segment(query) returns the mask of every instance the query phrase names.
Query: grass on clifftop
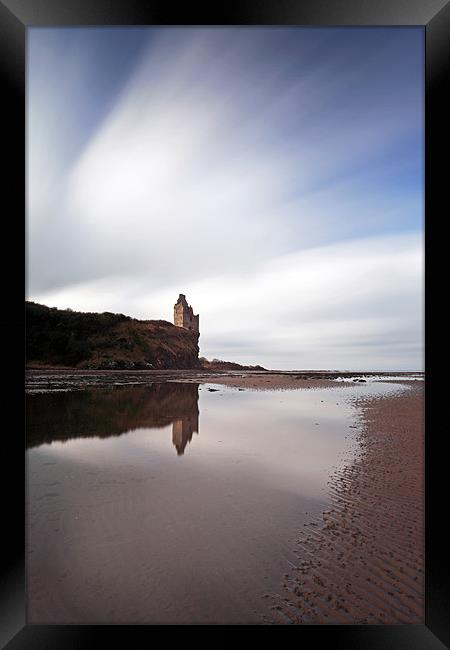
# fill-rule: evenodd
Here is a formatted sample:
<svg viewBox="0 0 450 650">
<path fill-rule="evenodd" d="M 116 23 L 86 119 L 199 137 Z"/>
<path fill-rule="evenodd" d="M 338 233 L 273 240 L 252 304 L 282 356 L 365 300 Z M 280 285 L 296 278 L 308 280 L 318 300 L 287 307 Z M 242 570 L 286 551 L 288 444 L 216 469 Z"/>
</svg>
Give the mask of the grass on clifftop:
<svg viewBox="0 0 450 650">
<path fill-rule="evenodd" d="M 196 368 L 200 366 L 198 359 L 198 335 L 163 320 L 140 321 L 121 314 L 76 312 L 69 309 L 61 310 L 26 301 L 26 361 L 28 366 L 53 366 L 92 369 L 177 369 Z"/>
</svg>

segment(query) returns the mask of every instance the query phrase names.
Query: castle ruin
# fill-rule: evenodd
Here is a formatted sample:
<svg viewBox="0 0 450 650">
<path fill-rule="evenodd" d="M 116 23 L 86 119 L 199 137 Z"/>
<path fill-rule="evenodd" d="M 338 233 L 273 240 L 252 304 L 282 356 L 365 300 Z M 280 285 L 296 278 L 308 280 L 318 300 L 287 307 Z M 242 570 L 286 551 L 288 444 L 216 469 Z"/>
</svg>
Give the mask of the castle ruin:
<svg viewBox="0 0 450 650">
<path fill-rule="evenodd" d="M 179 298 L 174 306 L 174 322 L 175 326 L 182 327 L 194 332 L 199 333 L 199 315 L 194 315 L 192 307 L 187 302 L 184 294 L 179 294 Z"/>
</svg>

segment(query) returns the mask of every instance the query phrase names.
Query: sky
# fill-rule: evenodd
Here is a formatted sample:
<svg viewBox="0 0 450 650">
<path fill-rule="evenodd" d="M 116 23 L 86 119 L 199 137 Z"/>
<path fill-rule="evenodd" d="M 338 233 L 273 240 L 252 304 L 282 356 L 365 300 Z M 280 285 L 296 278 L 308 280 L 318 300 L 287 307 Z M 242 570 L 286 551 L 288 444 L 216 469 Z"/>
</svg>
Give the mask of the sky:
<svg viewBox="0 0 450 650">
<path fill-rule="evenodd" d="M 136 318 L 173 320 L 173 306 L 181 292 L 200 316 L 200 355 L 279 369 L 423 370 L 424 270 L 424 129 L 423 28 L 243 28 L 103 27 L 99 28 L 32 28 L 28 29 L 27 100 L 27 299 L 54 307 L 86 311 L 123 313 Z"/>
</svg>

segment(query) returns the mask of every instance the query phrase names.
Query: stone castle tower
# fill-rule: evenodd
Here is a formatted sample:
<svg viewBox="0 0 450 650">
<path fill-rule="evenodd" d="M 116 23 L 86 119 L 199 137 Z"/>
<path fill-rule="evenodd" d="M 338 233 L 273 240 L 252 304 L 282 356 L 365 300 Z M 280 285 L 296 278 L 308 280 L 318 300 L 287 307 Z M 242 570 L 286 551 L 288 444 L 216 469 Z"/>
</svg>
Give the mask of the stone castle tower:
<svg viewBox="0 0 450 650">
<path fill-rule="evenodd" d="M 194 332 L 199 333 L 199 315 L 194 315 L 192 307 L 187 302 L 184 294 L 179 294 L 179 298 L 174 306 L 174 323 L 176 326 L 185 328 Z"/>
</svg>

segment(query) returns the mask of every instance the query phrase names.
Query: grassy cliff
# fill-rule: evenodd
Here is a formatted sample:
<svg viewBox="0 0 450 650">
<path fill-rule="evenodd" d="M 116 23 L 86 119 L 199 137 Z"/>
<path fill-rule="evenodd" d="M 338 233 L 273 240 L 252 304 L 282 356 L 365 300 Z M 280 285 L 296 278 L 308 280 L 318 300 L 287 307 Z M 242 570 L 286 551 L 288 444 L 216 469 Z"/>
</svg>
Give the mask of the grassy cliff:
<svg viewBox="0 0 450 650">
<path fill-rule="evenodd" d="M 42 367 L 46 366 L 67 367 L 90 369 L 184 369 L 200 367 L 199 359 L 198 335 L 163 320 L 140 321 L 121 314 L 106 313 L 85 313 L 53 308 L 31 302 L 26 302 L 26 361 L 28 366 Z"/>
</svg>

